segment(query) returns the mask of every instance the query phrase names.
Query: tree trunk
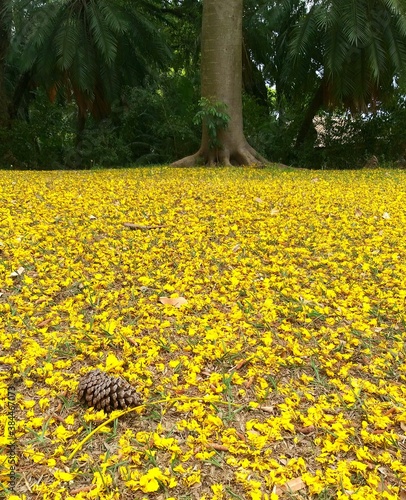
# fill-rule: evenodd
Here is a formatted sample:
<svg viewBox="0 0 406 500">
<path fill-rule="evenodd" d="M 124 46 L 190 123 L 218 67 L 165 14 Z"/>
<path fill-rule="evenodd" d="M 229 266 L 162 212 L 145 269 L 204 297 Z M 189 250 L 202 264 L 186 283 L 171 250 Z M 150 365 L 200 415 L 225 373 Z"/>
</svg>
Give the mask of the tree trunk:
<svg viewBox="0 0 406 500">
<path fill-rule="evenodd" d="M 8 103 L 7 95 L 5 85 L 5 60 L 9 45 L 10 28 L 8 16 L 8 12 L 6 9 L 6 4 L 5 0 L 0 0 L 0 127 L 5 127 L 9 124 Z"/>
<path fill-rule="evenodd" d="M 242 30 L 243 0 L 203 0 L 202 44 L 201 67 L 201 95 L 211 101 L 224 103 L 227 107 L 225 112 L 229 115 L 230 120 L 226 129 L 218 131 L 218 141 L 221 146 L 217 148 L 211 148 L 207 126 L 203 125 L 201 146 L 197 153 L 175 162 L 173 166 L 191 166 L 201 163 L 212 165 L 217 164 L 229 165 L 234 164 L 248 165 L 266 163 L 265 159 L 258 154 L 246 141 L 243 131 L 242 100 Z"/>
<path fill-rule="evenodd" d="M 9 107 L 9 111 L 10 119 L 12 120 L 16 119 L 22 102 L 28 90 L 31 83 L 32 75 L 32 70 L 22 73 L 15 87 L 13 97 L 11 103 Z M 28 115 L 28 109 L 25 114 L 27 118 Z M 28 108 L 28 105 L 25 106 Z"/>
<path fill-rule="evenodd" d="M 300 128 L 296 139 L 295 146 L 296 149 L 303 145 L 310 131 L 313 127 L 313 120 L 316 115 L 320 109 L 323 105 L 324 97 L 324 80 L 322 80 L 320 84 L 307 109 Z"/>
<path fill-rule="evenodd" d="M 86 123 L 86 113 L 82 111 L 79 107 L 77 117 L 77 126 L 76 143 L 76 147 L 78 147 L 81 145 L 83 138 L 83 134 L 85 129 Z"/>
</svg>

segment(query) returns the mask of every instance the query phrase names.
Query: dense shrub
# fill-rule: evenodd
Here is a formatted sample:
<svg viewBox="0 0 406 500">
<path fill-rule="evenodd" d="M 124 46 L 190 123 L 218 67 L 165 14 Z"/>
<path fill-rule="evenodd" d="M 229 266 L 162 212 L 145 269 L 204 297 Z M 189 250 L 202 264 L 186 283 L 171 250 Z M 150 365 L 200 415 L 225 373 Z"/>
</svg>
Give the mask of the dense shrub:
<svg viewBox="0 0 406 500">
<path fill-rule="evenodd" d="M 11 129 L 0 129 L 0 167 L 5 168 L 26 168 L 51 169 L 64 166 L 67 153 L 73 147 L 75 134 L 74 124 L 75 108 L 68 103 L 63 105 L 59 103 L 51 104 L 44 93 L 37 92 L 25 120 L 19 118 L 13 122 Z"/>
<path fill-rule="evenodd" d="M 110 118 L 97 122 L 89 117 L 78 145 L 76 139 L 76 108 L 72 103 L 58 102 L 51 104 L 44 93 L 36 92 L 24 119 L 14 120 L 11 129 L 0 129 L 0 167 L 5 168 L 33 168 L 40 169 L 63 168 L 90 168 L 94 166 L 123 166 L 145 164 L 169 163 L 196 150 L 200 142 L 200 127 L 193 122 L 198 111 L 199 94 L 198 77 L 192 78 L 174 72 L 169 75 L 161 76 L 160 81 L 123 90 L 121 101 L 115 103 Z M 359 168 L 365 165 L 371 157 L 376 157 L 381 164 L 405 163 L 406 139 L 404 124 L 406 120 L 406 104 L 404 96 L 399 95 L 388 105 L 375 113 L 352 115 L 342 109 L 331 112 L 322 112 L 315 118 L 315 129 L 309 132 L 307 139 L 299 148 L 295 148 L 295 139 L 303 111 L 291 104 L 286 106 L 282 120 L 276 105 L 274 92 L 270 91 L 268 107 L 249 95 L 244 95 L 244 128 L 248 140 L 253 147 L 271 161 L 311 168 Z"/>
</svg>

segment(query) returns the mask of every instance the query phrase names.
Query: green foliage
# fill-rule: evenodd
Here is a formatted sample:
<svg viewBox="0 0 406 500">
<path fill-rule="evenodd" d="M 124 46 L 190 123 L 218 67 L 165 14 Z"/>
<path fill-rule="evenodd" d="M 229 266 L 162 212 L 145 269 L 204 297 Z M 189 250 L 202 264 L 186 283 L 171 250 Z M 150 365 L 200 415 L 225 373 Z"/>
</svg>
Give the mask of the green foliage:
<svg viewBox="0 0 406 500">
<path fill-rule="evenodd" d="M 214 102 L 207 98 L 202 97 L 199 101 L 200 110 L 196 114 L 193 121 L 196 126 L 201 124 L 207 128 L 209 139 L 209 145 L 210 149 L 214 149 L 221 148 L 221 142 L 218 137 L 219 131 L 224 130 L 228 127 L 230 117 L 227 113 L 227 104 L 220 102 Z"/>
<path fill-rule="evenodd" d="M 294 79 L 299 96 L 311 79 L 315 83 L 315 76 L 322 74 L 326 83 L 324 91 L 325 105 L 338 106 L 342 104 L 354 110 L 365 111 L 369 104 L 376 104 L 377 99 L 381 100 L 393 92 L 393 78 L 406 67 L 406 9 L 403 2 L 396 0 L 332 0 L 328 2 L 318 0 L 312 3 L 307 13 L 301 17 L 292 31 L 287 42 L 290 55 L 285 64 L 286 80 Z"/>
<path fill-rule="evenodd" d="M 198 92 L 197 87 L 191 80 L 184 75 L 177 73 L 173 73 L 167 76 L 163 76 L 159 82 L 150 83 L 145 87 L 135 87 L 127 89 L 122 109 L 121 124 L 121 133 L 124 141 L 129 145 L 133 162 L 138 164 L 147 163 L 164 163 L 173 161 L 187 154 L 192 150 L 198 147 L 201 133 L 200 128 L 193 123 L 193 118 L 197 111 Z"/>
<path fill-rule="evenodd" d="M 144 78 L 167 64 L 170 58 L 170 52 L 159 30 L 142 8 L 133 4 L 109 0 L 88 1 L 76 0 L 58 0 L 50 2 L 16 0 L 14 8 L 16 12 L 15 29 L 10 56 L 10 62 L 22 71 L 32 71 L 33 81 L 48 90 L 64 89 L 65 93 L 73 95 L 82 112 L 90 111 L 96 118 L 104 118 L 109 112 L 109 106 L 120 94 L 122 85 L 126 84 L 131 85 L 142 82 Z"/>
<path fill-rule="evenodd" d="M 196 113 L 198 96 L 197 87 L 192 84 L 190 79 L 181 74 L 172 72 L 170 75 L 164 76 L 158 81 L 151 81 L 145 86 L 129 87 L 123 90 L 122 98 L 113 104 L 111 117 L 100 122 L 89 120 L 83 134 L 77 155 L 72 149 L 69 160 L 74 163 L 81 163 L 88 167 L 92 165 L 109 166 L 119 166 L 145 164 L 168 163 L 186 154 L 192 149 L 197 148 L 200 138 L 200 129 L 193 124 L 193 118 Z"/>
<path fill-rule="evenodd" d="M 91 168 L 95 166 L 105 167 L 124 166 L 131 164 L 132 159 L 130 146 L 124 140 L 119 125 L 114 123 L 113 119 L 109 118 L 99 121 L 89 120 L 87 125 L 81 136 L 80 144 L 76 147 L 72 147 L 67 156 L 67 164 L 73 167 L 79 166 L 87 168 Z"/>
<path fill-rule="evenodd" d="M 245 94 L 243 96 L 244 132 L 249 143 L 262 155 L 272 161 L 287 164 L 294 164 L 297 160 L 294 149 L 294 141 L 297 133 L 298 121 L 297 119 L 301 112 L 296 109 L 292 106 L 287 107 L 283 104 L 284 113 L 282 118 L 280 111 L 281 103 L 277 101 L 276 93 L 274 89 L 269 89 L 267 106 L 265 106 L 252 96 Z"/>
<path fill-rule="evenodd" d="M 100 121 L 89 118 L 82 134 L 80 143 L 76 147 L 76 106 L 72 103 L 68 104 L 60 99 L 54 104 L 50 103 L 45 93 L 38 91 L 29 108 L 28 121 L 20 120 L 14 121 L 12 130 L 1 131 L 0 150 L 0 158 L 4 157 L 3 167 L 32 168 L 56 168 L 60 166 L 71 168 L 89 168 L 96 165 L 103 166 L 120 166 L 140 164 L 167 163 L 187 154 L 191 150 L 197 148 L 200 140 L 201 129 L 192 122 L 198 110 L 198 86 L 184 75 L 173 72 L 169 75 L 162 76 L 159 81 L 152 81 L 144 86 L 123 88 L 121 99 L 115 101 L 109 118 Z"/>
<path fill-rule="evenodd" d="M 400 94 L 394 98 L 377 112 L 351 114 L 344 108 L 338 108 L 332 112 L 322 111 L 316 118 L 316 127 L 305 142 L 296 150 L 290 149 L 291 162 L 298 166 L 309 168 L 336 169 L 348 169 L 361 168 L 368 165 L 371 158 L 376 157 L 380 165 L 404 165 L 406 156 L 406 136 L 404 126 L 406 119 L 406 97 Z M 285 153 L 289 154 L 290 150 L 286 149 Z"/>
<path fill-rule="evenodd" d="M 5 66 L 5 82 L 13 120 L 12 129 L 0 130 L 0 156 L 5 167 L 50 168 L 61 166 L 106 166 L 169 162 L 187 155 L 199 146 L 202 124 L 207 128 L 211 149 L 220 148 L 221 131 L 226 129 L 230 119 L 225 104 L 199 98 L 199 61 L 202 2 L 198 0 L 97 0 L 27 0 L 5 0 L 6 8 L 0 13 L 8 22 L 11 43 Z M 317 168 L 350 168 L 362 166 L 371 155 L 386 163 L 403 159 L 406 150 L 404 89 L 406 70 L 406 9 L 403 0 L 318 0 L 309 3 L 302 0 L 244 0 L 243 84 L 245 91 L 243 105 L 245 134 L 250 144 L 271 161 Z M 318 88 L 322 89 L 322 100 L 315 108 L 315 116 L 323 121 L 323 128 L 317 131 L 304 119 Z M 88 122 L 77 137 L 77 106 Z M 309 132 L 302 142 L 297 140 L 303 122 Z M 55 101 L 49 104 L 48 95 Z"/>
<path fill-rule="evenodd" d="M 12 129 L 0 129 L 0 167 L 22 169 L 26 168 L 47 169 L 61 168 L 65 165 L 67 152 L 73 147 L 75 134 L 74 122 L 76 115 L 75 107 L 66 103 L 59 102 L 54 104 L 50 103 L 45 93 L 38 90 L 35 94 L 35 99 L 30 107 L 27 120 L 15 120 Z"/>
</svg>

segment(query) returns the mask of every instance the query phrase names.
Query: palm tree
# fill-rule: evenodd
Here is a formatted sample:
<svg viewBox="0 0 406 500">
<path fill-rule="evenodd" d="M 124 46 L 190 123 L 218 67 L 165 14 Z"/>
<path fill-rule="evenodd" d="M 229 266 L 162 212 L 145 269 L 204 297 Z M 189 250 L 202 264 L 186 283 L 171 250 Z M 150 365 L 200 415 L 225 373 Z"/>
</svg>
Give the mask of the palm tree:
<svg viewBox="0 0 406 500">
<path fill-rule="evenodd" d="M 45 87 L 52 100 L 62 89 L 68 96 L 73 95 L 78 107 L 78 128 L 79 138 L 84 126 L 86 116 L 90 112 L 97 120 L 109 115 L 111 102 L 118 96 L 122 85 L 139 83 L 156 68 L 163 65 L 169 60 L 170 52 L 159 31 L 154 25 L 144 7 L 146 2 L 122 2 L 115 0 L 51 0 L 47 2 L 40 0 L 19 0 L 19 14 L 23 21 L 13 40 L 14 60 L 18 63 L 23 75 L 31 74 L 36 83 Z"/>
<path fill-rule="evenodd" d="M 303 85 L 313 85 L 313 96 L 308 103 L 296 142 L 297 147 L 303 143 L 311 126 L 314 117 L 322 106 L 332 108 L 342 104 L 352 111 L 364 111 L 374 108 L 389 95 L 393 94 L 393 87 L 396 76 L 404 72 L 406 64 L 406 9 L 403 0 L 315 0 L 312 4 L 307 13 L 296 26 L 289 43 L 290 56 L 285 67 L 285 82 L 291 85 L 294 80 L 296 93 L 303 93 Z"/>
</svg>

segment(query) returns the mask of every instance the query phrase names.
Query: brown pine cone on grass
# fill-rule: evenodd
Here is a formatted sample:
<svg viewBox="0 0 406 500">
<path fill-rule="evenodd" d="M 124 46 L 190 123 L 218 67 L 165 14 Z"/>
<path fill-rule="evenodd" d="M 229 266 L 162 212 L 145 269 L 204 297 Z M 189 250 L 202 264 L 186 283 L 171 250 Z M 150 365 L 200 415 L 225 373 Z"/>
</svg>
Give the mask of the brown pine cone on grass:
<svg viewBox="0 0 406 500">
<path fill-rule="evenodd" d="M 120 378 L 113 377 L 97 369 L 89 372 L 81 378 L 78 389 L 79 400 L 91 407 L 92 406 L 97 410 L 103 409 L 106 413 L 114 410 L 123 409 L 130 407 L 134 407 L 140 404 L 140 397 L 133 387 L 126 381 Z"/>
</svg>

